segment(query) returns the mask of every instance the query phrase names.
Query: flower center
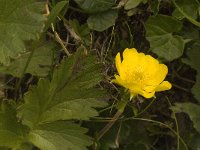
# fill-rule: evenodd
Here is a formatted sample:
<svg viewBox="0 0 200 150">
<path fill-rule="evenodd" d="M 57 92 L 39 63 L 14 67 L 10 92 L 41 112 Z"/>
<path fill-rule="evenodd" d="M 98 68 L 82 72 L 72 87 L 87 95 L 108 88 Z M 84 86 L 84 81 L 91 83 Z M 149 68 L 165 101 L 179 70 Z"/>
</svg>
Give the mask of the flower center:
<svg viewBox="0 0 200 150">
<path fill-rule="evenodd" d="M 144 83 L 149 77 L 149 75 L 147 74 L 142 66 L 138 66 L 134 71 L 132 75 L 134 75 L 132 77 L 134 81 L 139 83 L 140 84 L 144 84 Z"/>
</svg>

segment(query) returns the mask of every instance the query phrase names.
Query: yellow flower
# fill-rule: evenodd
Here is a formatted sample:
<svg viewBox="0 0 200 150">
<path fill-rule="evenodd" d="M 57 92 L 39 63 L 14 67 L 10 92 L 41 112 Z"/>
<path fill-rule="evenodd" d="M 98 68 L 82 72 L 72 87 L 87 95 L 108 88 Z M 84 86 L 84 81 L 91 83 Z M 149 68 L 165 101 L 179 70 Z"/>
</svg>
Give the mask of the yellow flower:
<svg viewBox="0 0 200 150">
<path fill-rule="evenodd" d="M 159 63 L 156 59 L 149 55 L 145 55 L 144 53 L 138 53 L 136 49 L 132 48 L 133 49 L 126 49 L 124 50 L 123 55 L 123 61 L 121 61 L 120 53 L 119 52 L 116 56 L 115 62 L 117 70 L 119 75 L 115 75 L 115 79 L 111 80 L 113 82 L 124 87 L 129 90 L 130 94 L 131 94 L 131 98 L 139 94 L 146 98 L 150 98 L 154 96 L 155 92 L 163 91 L 171 89 L 172 85 L 167 81 L 163 81 L 168 73 L 168 69 L 166 65 L 162 64 Z"/>
</svg>

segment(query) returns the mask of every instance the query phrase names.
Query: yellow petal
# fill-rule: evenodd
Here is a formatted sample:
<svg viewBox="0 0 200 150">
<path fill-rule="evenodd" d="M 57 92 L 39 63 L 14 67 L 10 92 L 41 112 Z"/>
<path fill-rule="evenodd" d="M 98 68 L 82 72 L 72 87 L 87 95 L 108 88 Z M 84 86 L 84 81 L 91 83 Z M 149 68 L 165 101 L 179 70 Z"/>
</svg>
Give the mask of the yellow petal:
<svg viewBox="0 0 200 150">
<path fill-rule="evenodd" d="M 125 49 L 123 53 L 123 60 L 121 64 L 120 77 L 124 80 L 131 80 L 129 79 L 132 75 L 133 71 L 134 71 L 136 66 L 138 66 L 138 62 L 139 62 L 138 58 L 138 54 L 136 50 L 134 49 Z"/>
<path fill-rule="evenodd" d="M 155 75 L 159 67 L 159 63 L 158 60 L 157 60 L 151 56 L 150 55 L 146 55 L 146 59 L 148 66 L 146 69 L 146 72 L 151 76 Z"/>
<path fill-rule="evenodd" d="M 115 61 L 116 67 L 119 74 L 120 76 L 121 72 L 121 59 L 120 54 L 119 52 L 116 56 Z"/>
<path fill-rule="evenodd" d="M 123 80 L 121 80 L 120 76 L 115 74 L 114 77 L 115 75 L 115 79 L 114 79 L 110 81 L 119 85 L 124 86 Z"/>
<path fill-rule="evenodd" d="M 156 87 L 155 91 L 163 91 L 171 89 L 172 86 L 170 82 L 166 81 L 163 81 L 161 84 Z"/>
<path fill-rule="evenodd" d="M 130 64 L 130 61 L 132 65 L 133 64 L 138 61 L 138 51 L 137 53 L 136 49 L 133 48 L 131 49 L 126 48 L 123 53 L 123 61 L 129 62 Z"/>
<path fill-rule="evenodd" d="M 146 58 L 146 55 L 143 53 L 139 53 L 138 56 L 139 59 L 138 64 L 140 66 L 144 69 L 146 69 L 148 66 L 148 62 Z"/>
<path fill-rule="evenodd" d="M 132 93 L 136 95 L 138 94 L 141 95 L 146 98 L 150 98 L 154 96 L 155 92 L 156 91 L 149 92 L 145 91 L 138 86 L 136 84 L 134 87 L 133 85 L 130 89 L 130 93 Z"/>
<path fill-rule="evenodd" d="M 138 54 L 137 50 L 135 48 L 131 48 L 131 49 L 126 48 L 123 53 L 123 59 L 125 59 L 125 58 L 130 56 L 131 57 L 136 54 Z"/>
<path fill-rule="evenodd" d="M 151 92 L 155 91 L 156 86 L 155 88 L 155 86 L 148 85 L 146 86 L 145 87 L 144 85 L 143 90 L 147 92 Z"/>
<path fill-rule="evenodd" d="M 158 85 L 164 80 L 168 72 L 168 70 L 167 66 L 163 64 L 159 64 L 158 68 L 154 76 L 155 77 L 153 77 L 149 80 L 148 84 L 157 86 Z"/>
<path fill-rule="evenodd" d="M 143 92 L 139 94 L 146 98 L 152 98 L 154 96 L 155 92 L 156 91 L 150 92 L 143 91 Z"/>
<path fill-rule="evenodd" d="M 160 64 L 159 67 L 159 71 L 156 76 L 157 80 L 158 80 L 159 84 L 164 80 L 168 72 L 168 69 L 166 65 L 162 64 Z"/>
</svg>

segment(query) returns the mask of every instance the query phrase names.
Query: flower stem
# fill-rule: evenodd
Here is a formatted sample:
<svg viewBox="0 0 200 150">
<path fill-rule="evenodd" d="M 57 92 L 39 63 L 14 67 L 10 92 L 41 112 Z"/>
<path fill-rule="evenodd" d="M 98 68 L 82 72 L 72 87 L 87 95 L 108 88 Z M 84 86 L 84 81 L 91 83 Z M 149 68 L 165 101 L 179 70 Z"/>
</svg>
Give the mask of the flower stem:
<svg viewBox="0 0 200 150">
<path fill-rule="evenodd" d="M 107 125 L 106 123 L 106 126 L 102 129 L 101 130 L 97 135 L 97 136 L 96 140 L 99 141 L 105 134 L 105 132 L 106 134 L 109 130 L 114 124 L 118 119 L 122 113 L 121 111 L 117 111 L 113 117 L 111 121 L 110 119 L 110 121 Z"/>
<path fill-rule="evenodd" d="M 128 101 L 126 97 L 128 95 L 124 94 L 122 99 L 123 100 L 119 102 L 117 106 L 118 110 L 112 118 L 106 125 L 102 130 L 101 128 L 101 131 L 97 134 L 96 139 L 98 141 L 105 135 L 114 124 L 116 122 L 123 112 L 126 106 Z"/>
<path fill-rule="evenodd" d="M 172 109 L 172 114 L 174 118 L 176 127 L 177 139 L 177 150 L 180 150 L 180 137 L 179 139 L 180 136 L 179 131 L 179 127 L 176 115 L 176 114 Z M 166 96 L 167 101 L 169 104 L 171 108 L 172 106 L 172 105 L 168 97 Z"/>
</svg>

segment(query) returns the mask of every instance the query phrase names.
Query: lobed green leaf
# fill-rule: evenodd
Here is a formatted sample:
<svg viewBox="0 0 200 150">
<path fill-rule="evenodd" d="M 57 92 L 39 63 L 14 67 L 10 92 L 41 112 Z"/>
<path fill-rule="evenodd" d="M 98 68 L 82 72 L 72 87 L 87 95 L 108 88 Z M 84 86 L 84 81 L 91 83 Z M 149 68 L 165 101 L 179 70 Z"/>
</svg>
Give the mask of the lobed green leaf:
<svg viewBox="0 0 200 150">
<path fill-rule="evenodd" d="M 98 114 L 94 107 L 104 107 L 106 103 L 96 100 L 100 98 L 105 94 L 101 90 L 93 87 L 102 79 L 102 75 L 100 72 L 101 68 L 98 64 L 94 63 L 94 57 L 84 56 L 82 52 L 77 52 L 76 54 L 66 59 L 66 61 L 63 61 L 60 67 L 54 71 L 52 82 L 46 79 L 40 80 L 37 86 L 33 87 L 30 92 L 27 93 L 25 97 L 25 103 L 23 113 L 23 123 L 27 125 L 31 128 L 43 123 L 56 121 L 58 120 L 62 120 L 79 119 L 86 120 L 90 117 L 95 116 Z"/>
<path fill-rule="evenodd" d="M 45 8 L 45 6 L 43 2 L 39 2 L 36 0 L 4 0 L 0 0 L 0 63 L 2 63 L 8 65 L 10 61 L 10 58 L 16 58 L 20 52 L 24 52 L 25 50 L 25 46 L 24 41 L 30 40 L 33 39 L 37 39 L 39 34 L 42 30 L 44 26 L 45 17 L 43 13 Z"/>
<path fill-rule="evenodd" d="M 4 147 L 13 148 L 19 148 L 22 143 L 26 141 L 26 136 L 28 132 L 28 131 L 27 127 L 23 126 L 18 120 L 16 116 L 16 111 L 14 107 L 12 105 L 2 104 L 2 107 L 0 111 L 0 146 Z"/>
<path fill-rule="evenodd" d="M 22 73 L 29 73 L 33 75 L 42 77 L 46 76 L 49 72 L 52 64 L 55 51 L 57 48 L 56 44 L 53 42 L 43 42 L 36 45 L 35 47 L 32 43 L 31 46 L 33 46 L 26 49 L 28 49 L 30 48 L 31 50 L 22 54 L 17 58 L 16 59 L 11 61 L 11 63 L 7 66 L 1 65 L 0 68 L 0 72 L 4 74 L 8 74 L 12 75 L 16 77 L 21 77 Z M 28 65 L 27 67 L 26 69 L 26 65 Z M 30 62 L 29 60 L 30 58 Z"/>
<path fill-rule="evenodd" d="M 56 122 L 44 124 L 37 127 L 36 129 L 32 130 L 29 136 L 29 140 L 36 146 L 42 150 L 70 150 L 68 149 L 75 150 L 87 150 L 86 146 L 89 146 L 91 143 L 90 138 L 87 136 L 83 134 L 87 132 L 87 130 L 83 128 L 76 124 L 65 121 L 56 121 Z"/>
</svg>

